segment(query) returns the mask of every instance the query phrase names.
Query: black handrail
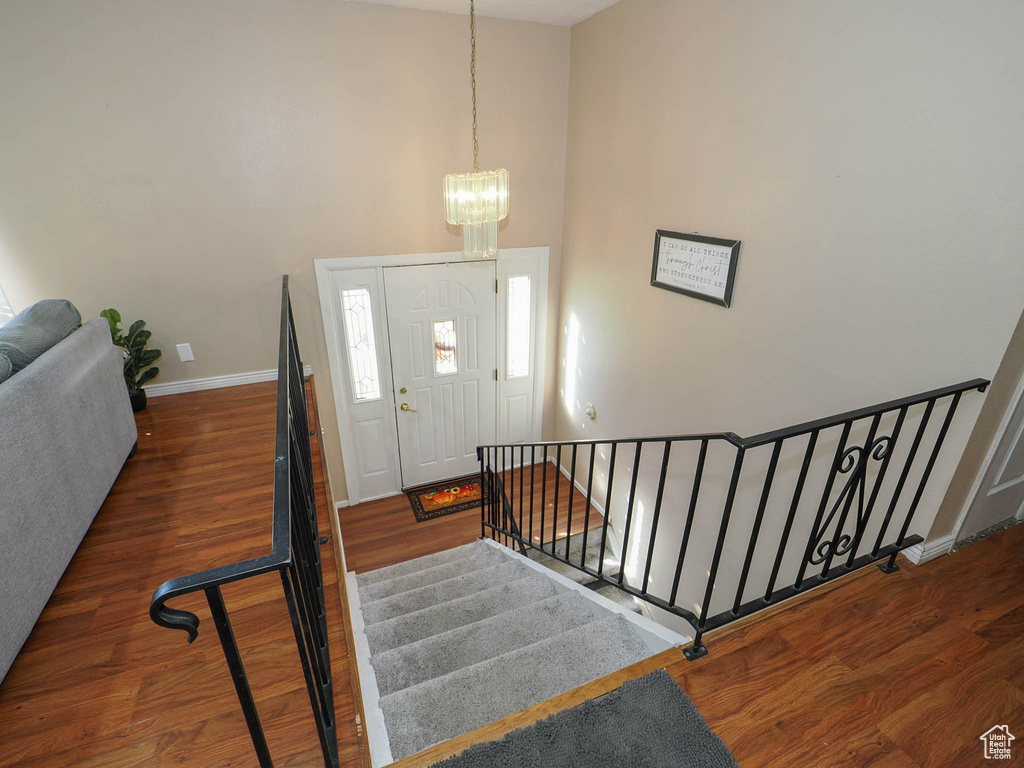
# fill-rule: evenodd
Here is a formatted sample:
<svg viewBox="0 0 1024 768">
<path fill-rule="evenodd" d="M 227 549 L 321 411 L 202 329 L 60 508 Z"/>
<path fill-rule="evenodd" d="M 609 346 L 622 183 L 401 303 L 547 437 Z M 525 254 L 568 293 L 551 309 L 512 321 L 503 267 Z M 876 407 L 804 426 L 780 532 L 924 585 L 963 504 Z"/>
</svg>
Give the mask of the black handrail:
<svg viewBox="0 0 1024 768">
<path fill-rule="evenodd" d="M 981 378 L 747 438 L 728 432 L 691 435 L 485 445 L 478 446 L 482 486 L 488 489 L 482 503 L 481 532 L 509 544 L 532 548 L 590 575 L 594 586 L 610 585 L 689 622 L 695 630 L 693 644 L 684 651 L 691 660 L 707 654 L 703 634 L 875 562 L 885 573 L 899 570 L 894 561 L 900 551 L 923 541 L 920 536 L 907 534 L 962 395 L 973 390 L 984 391 L 990 381 Z M 710 446 L 724 446 L 734 453 L 723 507 L 715 519 L 718 530 L 705 581 L 684 584 L 684 566 L 692 559 L 691 534 L 698 516 L 706 462 Z M 700 443 L 695 467 L 684 474 L 692 477 L 688 499 L 679 500 L 678 511 L 686 510 L 670 588 L 652 588 L 652 572 L 666 498 L 666 483 L 674 444 Z M 785 441 L 806 436 L 806 444 L 768 579 L 757 590 L 757 597 L 746 600 L 756 549 L 764 540 L 763 525 Z M 633 451 L 622 533 L 622 557 L 628 555 L 631 538 L 647 536 L 645 556 L 636 558 L 643 577 L 627 580 L 625 566 L 612 576 L 604 572 L 618 447 Z M 772 445 L 745 546 L 738 553 L 726 548 L 740 485 L 744 478 L 744 459 L 749 450 Z M 806 541 L 791 541 L 820 434 L 836 427 L 843 428 Z M 938 402 L 949 398 L 949 404 L 918 481 L 918 486 L 894 541 L 886 542 L 901 498 Z M 597 568 L 586 565 L 596 451 L 601 446 L 610 446 Z M 911 407 L 925 406 L 883 518 L 872 517 L 891 460 Z M 649 524 L 634 531 L 639 474 L 644 449 L 661 444 L 658 484 Z M 577 563 L 570 555 L 574 490 L 577 485 L 577 454 L 588 453 L 582 552 Z M 720 571 L 727 557 L 739 573 L 735 594 L 728 609 L 709 615 Z M 549 542 L 545 542 L 548 484 L 546 471 L 541 472 L 539 537 L 534 522 L 536 462 L 545 466 L 552 458 L 556 466 Z M 564 555 L 559 544 L 559 492 L 563 471 L 569 478 Z M 800 557 L 794 583 L 776 587 L 785 557 L 795 551 Z M 680 588 L 692 586 L 700 598 L 692 610 L 679 606 Z M 505 494 L 519 467 L 519 518 L 517 523 L 514 499 Z M 850 439 L 855 424 L 869 419 L 866 439 Z M 880 525 L 873 543 L 864 541 L 871 522 Z M 571 449 L 570 467 L 564 469 L 561 457 L 565 448 Z M 882 418 L 895 412 L 895 424 L 881 429 Z M 846 478 L 834 496 L 833 490 L 841 475 Z M 524 521 L 525 496 L 529 496 L 528 518 Z M 868 473 L 873 460 L 877 465 L 871 480 Z"/>
<path fill-rule="evenodd" d="M 338 768 L 338 756 L 321 562 L 314 479 L 304 379 L 288 289 L 289 278 L 286 274 L 282 280 L 271 553 L 251 559 L 170 580 L 158 587 L 151 600 L 150 617 L 161 626 L 186 631 L 189 644 L 198 636 L 199 619 L 193 612 L 167 607 L 166 601 L 201 590 L 205 593 L 261 768 L 272 768 L 273 764 L 219 586 L 275 571 L 279 571 L 326 768 Z"/>
</svg>

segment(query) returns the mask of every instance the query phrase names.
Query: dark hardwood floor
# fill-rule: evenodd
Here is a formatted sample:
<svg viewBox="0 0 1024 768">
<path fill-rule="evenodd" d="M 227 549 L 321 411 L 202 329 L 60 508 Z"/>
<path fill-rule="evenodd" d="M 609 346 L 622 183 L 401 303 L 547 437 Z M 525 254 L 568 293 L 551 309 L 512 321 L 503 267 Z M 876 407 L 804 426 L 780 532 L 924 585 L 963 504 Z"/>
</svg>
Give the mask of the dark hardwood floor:
<svg viewBox="0 0 1024 768">
<path fill-rule="evenodd" d="M 339 515 L 347 567 L 351 571 L 360 573 L 437 552 L 474 541 L 481 536 L 481 513 L 479 507 L 420 522 L 416 520 L 406 496 L 402 494 L 341 509 Z M 533 469 L 536 491 L 520 495 L 520 473 L 518 469 L 507 471 L 506 486 L 515 489 L 512 504 L 516 521 L 522 531 L 531 531 L 530 505 L 533 501 L 532 535 L 539 544 L 542 529 L 546 546 L 555 535 L 556 540 L 564 540 L 568 529 L 573 535 L 582 532 L 585 521 L 591 530 L 599 528 L 603 522 L 600 512 L 592 506 L 589 518 L 585 515 L 586 497 L 574 489 L 570 511 L 569 481 L 558 473 L 553 464 L 538 464 Z M 547 475 L 547 489 L 542 499 L 541 474 L 545 470 Z M 531 470 L 528 465 L 524 472 L 524 486 L 528 487 Z M 556 516 L 554 489 L 557 481 L 559 488 L 558 507 Z"/>
<path fill-rule="evenodd" d="M 0 689 L 0 766 L 43 767 L 200 765 L 208 768 L 257 764 L 205 599 L 201 594 L 170 602 L 200 615 L 200 637 L 190 646 L 184 633 L 157 627 L 147 616 L 152 590 L 168 579 L 270 551 L 276 384 L 270 383 L 155 398 L 137 418 L 140 450 L 127 463 Z M 276 766 L 313 766 L 323 764 L 279 576 L 270 574 L 222 588 Z M 358 765 L 359 752 L 332 548 L 323 548 L 328 615 L 334 620 L 331 646 L 340 752 L 344 765 Z M 318 504 L 322 534 L 331 534 L 321 475 L 318 471 Z"/>
<path fill-rule="evenodd" d="M 36 768 L 74 766 L 256 766 L 255 758 L 205 602 L 200 596 L 179 601 L 202 618 L 199 639 L 189 646 L 183 633 L 157 627 L 147 616 L 152 589 L 168 578 L 269 551 L 275 389 L 273 383 L 154 398 L 139 418 L 140 451 L 125 468 L 0 690 L 0 766 Z M 1024 526 L 1018 526 L 949 556 L 887 576 L 870 568 L 797 605 L 708 637 L 710 656 L 695 663 L 676 662 L 667 667 L 745 768 L 799 766 L 830 768 L 938 768 L 987 765 L 978 736 L 993 725 L 1006 724 L 1018 738 L 1010 766 L 1024 757 Z M 318 766 L 322 763 L 279 579 L 274 574 L 223 589 L 276 766 Z M 348 568 L 363 571 L 469 542 L 479 536 L 479 512 L 472 510 L 417 524 L 403 496 L 340 510 Z M 333 553 L 323 548 L 341 765 L 363 765 Z M 322 533 L 330 535 L 322 475 L 317 478 Z"/>
</svg>

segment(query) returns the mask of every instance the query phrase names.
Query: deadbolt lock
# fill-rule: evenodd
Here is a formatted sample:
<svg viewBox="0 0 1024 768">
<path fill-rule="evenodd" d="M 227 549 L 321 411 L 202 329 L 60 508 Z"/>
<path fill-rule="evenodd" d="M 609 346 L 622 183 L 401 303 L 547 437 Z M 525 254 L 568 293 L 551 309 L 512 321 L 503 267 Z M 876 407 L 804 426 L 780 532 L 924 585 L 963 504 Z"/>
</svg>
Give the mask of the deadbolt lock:
<svg viewBox="0 0 1024 768">
<path fill-rule="evenodd" d="M 403 387 L 400 388 L 400 393 L 402 394 L 406 394 L 407 392 L 407 388 L 403 386 Z"/>
</svg>

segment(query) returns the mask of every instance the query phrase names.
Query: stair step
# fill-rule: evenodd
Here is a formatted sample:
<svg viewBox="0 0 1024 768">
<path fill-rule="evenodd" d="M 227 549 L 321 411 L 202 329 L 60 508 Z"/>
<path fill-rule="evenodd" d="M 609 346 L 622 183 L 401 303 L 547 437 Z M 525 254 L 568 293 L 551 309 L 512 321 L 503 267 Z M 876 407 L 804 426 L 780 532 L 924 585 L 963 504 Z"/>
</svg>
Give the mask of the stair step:
<svg viewBox="0 0 1024 768">
<path fill-rule="evenodd" d="M 387 695 L 526 646 L 594 621 L 598 618 L 592 603 L 577 593 L 569 592 L 523 606 L 374 656 L 371 660 L 375 669 L 380 695 Z"/>
<path fill-rule="evenodd" d="M 444 563 L 461 560 L 471 557 L 473 553 L 492 548 L 482 541 L 476 541 L 469 544 L 371 571 L 357 575 L 357 583 L 360 588 L 394 578 L 430 568 Z"/>
<path fill-rule="evenodd" d="M 499 565 L 488 567 L 364 604 L 362 608 L 365 624 L 369 625 L 482 591 L 516 578 L 523 578 L 530 573 L 526 566 L 515 562 L 509 561 Z"/>
<path fill-rule="evenodd" d="M 391 578 L 387 580 L 359 587 L 360 598 L 363 603 L 367 603 L 488 567 L 492 567 L 507 562 L 508 558 L 492 547 L 485 547 L 481 550 L 473 550 L 471 555 L 463 559 L 445 562 L 420 570 Z"/>
<path fill-rule="evenodd" d="M 494 586 L 483 591 L 374 624 L 364 629 L 372 656 L 411 643 L 515 609 L 529 603 L 546 599 L 556 594 L 556 588 L 550 580 L 531 574 L 522 574 L 516 580 Z"/>
<path fill-rule="evenodd" d="M 614 616 L 573 629 L 550 638 L 382 697 L 380 703 L 386 721 L 393 758 L 400 759 L 432 745 L 465 733 L 648 657 L 652 652 L 623 616 Z"/>
<path fill-rule="evenodd" d="M 579 583 L 589 582 L 592 578 L 548 555 L 552 546 L 550 542 L 545 542 L 544 551 L 533 549 L 528 550 L 527 557 L 564 575 Z M 601 529 L 595 529 L 588 532 L 585 566 L 597 571 L 601 553 Z M 604 573 L 609 574 L 615 573 L 619 570 L 620 561 L 611 548 L 611 543 L 606 541 L 604 557 Z M 569 544 L 569 560 L 574 563 L 579 563 L 583 549 L 583 536 L 581 532 L 571 537 Z M 555 552 L 560 557 L 565 557 L 566 549 L 565 538 L 554 542 Z M 569 569 L 580 575 L 578 576 L 569 575 Z"/>
<path fill-rule="evenodd" d="M 532 558 L 535 562 L 561 575 L 578 584 L 584 585 L 594 580 L 592 576 L 572 566 L 550 557 L 546 555 L 538 555 L 538 557 Z"/>
<path fill-rule="evenodd" d="M 638 614 L 642 613 L 640 603 L 635 597 L 613 586 L 605 586 L 593 591 Z"/>
</svg>

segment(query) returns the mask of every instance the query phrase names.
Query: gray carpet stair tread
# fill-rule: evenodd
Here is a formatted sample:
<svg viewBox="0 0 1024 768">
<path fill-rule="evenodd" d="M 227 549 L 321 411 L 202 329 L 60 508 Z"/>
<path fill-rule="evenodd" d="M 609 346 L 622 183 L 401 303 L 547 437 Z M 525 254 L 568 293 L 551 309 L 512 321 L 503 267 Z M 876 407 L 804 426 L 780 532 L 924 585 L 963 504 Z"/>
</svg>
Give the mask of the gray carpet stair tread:
<svg viewBox="0 0 1024 768">
<path fill-rule="evenodd" d="M 524 575 L 513 581 L 498 585 L 477 593 L 368 626 L 365 630 L 371 654 L 375 655 L 411 643 L 515 609 L 529 603 L 546 599 L 556 594 L 556 588 L 550 580 L 531 575 Z"/>
<path fill-rule="evenodd" d="M 476 541 L 469 544 L 371 571 L 356 575 L 357 583 L 361 589 L 364 586 L 377 583 L 449 562 L 464 559 L 483 549 L 492 549 L 492 547 L 482 541 Z"/>
<path fill-rule="evenodd" d="M 393 758 L 399 759 L 516 712 L 648 657 L 652 653 L 630 624 L 620 615 L 576 628 L 534 644 L 382 697 L 380 703 L 385 717 Z"/>
<path fill-rule="evenodd" d="M 597 614 L 592 603 L 577 593 L 569 592 L 540 601 L 379 654 L 372 659 L 380 695 L 387 695 L 532 644 L 597 620 Z"/>
<path fill-rule="evenodd" d="M 594 590 L 599 594 L 628 609 L 636 613 L 642 613 L 639 601 L 631 595 L 613 586 L 607 586 Z"/>
<path fill-rule="evenodd" d="M 432 584 L 366 603 L 362 605 L 364 620 L 367 626 L 455 599 L 461 598 L 517 578 L 523 578 L 531 574 L 528 568 L 520 563 L 509 561 L 499 565 L 488 567 Z"/>
<path fill-rule="evenodd" d="M 438 582 L 474 571 L 508 562 L 508 558 L 499 551 L 488 546 L 483 549 L 474 551 L 471 556 L 458 560 L 441 563 L 425 569 L 402 575 L 380 582 L 359 587 L 360 601 L 365 603 Z"/>
</svg>

